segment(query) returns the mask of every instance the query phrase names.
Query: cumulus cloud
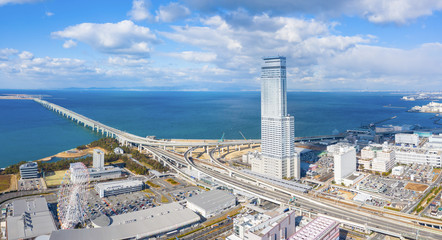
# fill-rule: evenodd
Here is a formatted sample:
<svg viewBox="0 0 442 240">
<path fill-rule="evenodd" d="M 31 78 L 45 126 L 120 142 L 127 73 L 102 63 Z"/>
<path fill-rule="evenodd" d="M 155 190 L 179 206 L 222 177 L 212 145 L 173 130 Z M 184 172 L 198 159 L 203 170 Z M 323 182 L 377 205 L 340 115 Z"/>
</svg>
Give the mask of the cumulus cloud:
<svg viewBox="0 0 442 240">
<path fill-rule="evenodd" d="M 207 52 L 206 52 L 185 51 L 181 52 L 177 52 L 165 54 L 172 57 L 173 57 L 182 59 L 187 61 L 194 62 L 213 62 L 216 58 L 217 55 L 215 53 Z"/>
<path fill-rule="evenodd" d="M 423 16 L 428 16 L 433 14 L 433 12 L 442 10 L 442 1 L 426 0 L 414 1 L 416 0 L 337 0 L 333 1 L 313 0 L 306 1 L 302 0 L 282 0 L 278 1 L 256 0 L 235 1 L 235 0 L 218 1 L 210 0 L 185 0 L 190 6 L 201 11 L 210 12 L 223 12 L 226 10 L 235 10 L 243 8 L 255 14 L 264 12 L 274 14 L 286 14 L 290 15 L 294 13 L 309 14 L 313 14 L 336 17 L 342 15 L 352 16 L 356 15 L 366 19 L 374 23 L 390 23 L 403 24 Z"/>
<path fill-rule="evenodd" d="M 143 0 L 133 0 L 132 7 L 131 11 L 128 14 L 131 18 L 132 19 L 136 21 L 140 21 L 142 20 L 149 19 L 152 17 L 148 10 L 148 8 L 146 2 Z"/>
<path fill-rule="evenodd" d="M 0 60 L 6 60 L 11 56 L 16 55 L 19 51 L 15 49 L 7 48 L 3 48 L 5 49 L 0 49 Z"/>
<path fill-rule="evenodd" d="M 77 46 L 77 42 L 73 41 L 74 40 L 70 39 L 66 41 L 65 41 L 63 45 L 63 48 L 71 48 Z"/>
<path fill-rule="evenodd" d="M 238 26 L 233 23 L 237 20 L 231 19 L 229 22 L 220 16 L 216 16 L 201 20 L 204 26 L 173 26 L 173 32 L 161 32 L 162 35 L 175 41 L 186 43 L 199 47 L 208 52 L 215 53 L 217 57 L 208 59 L 222 67 L 231 69 L 252 68 L 259 65 L 259 60 L 261 56 L 280 54 L 286 55 L 295 59 L 296 64 L 316 64 L 318 56 L 326 55 L 331 56 L 339 52 L 344 51 L 358 43 L 364 43 L 369 41 L 369 39 L 361 36 L 334 36 L 329 33 L 330 25 L 326 23 L 310 20 L 282 17 L 271 17 L 265 14 L 256 16 L 248 16 L 247 23 L 242 26 Z"/>
<path fill-rule="evenodd" d="M 86 43 L 101 52 L 113 54 L 127 55 L 137 57 L 148 57 L 151 50 L 151 44 L 159 42 L 155 34 L 151 32 L 149 28 L 137 25 L 128 19 L 117 23 L 106 23 L 102 24 L 90 23 L 84 23 L 68 27 L 61 31 L 53 32 L 51 36 L 68 39 L 63 46 L 68 47 L 72 47 L 74 44 L 68 40 L 75 40 Z"/>
<path fill-rule="evenodd" d="M 217 69 L 225 70 L 227 75 L 232 74 L 230 78 L 223 79 L 225 84 L 229 83 L 231 78 L 236 78 L 235 82 L 236 86 L 243 86 L 248 84 L 249 88 L 259 89 L 259 81 L 250 81 L 260 75 L 259 68 L 262 56 L 277 55 L 284 55 L 288 57 L 288 71 L 289 89 L 396 89 L 395 86 L 402 86 L 406 89 L 413 85 L 418 85 L 428 89 L 438 85 L 442 77 L 433 77 L 441 75 L 442 63 L 442 45 L 438 43 L 425 44 L 415 49 L 409 50 L 373 46 L 375 37 L 370 35 L 359 35 L 349 36 L 333 34 L 334 23 L 287 17 L 272 17 L 265 14 L 252 16 L 236 12 L 224 17 L 218 16 L 201 19 L 201 26 L 173 26 L 173 32 L 160 32 L 161 35 L 178 42 L 189 44 L 204 51 L 170 53 L 168 55 L 189 61 L 196 61 L 198 53 L 212 53 L 214 57 L 205 58 L 206 62 L 214 65 Z M 422 79 L 428 79 L 427 84 L 421 84 Z"/>
<path fill-rule="evenodd" d="M 173 2 L 166 6 L 160 6 L 159 10 L 156 11 L 157 16 L 156 17 L 156 21 L 167 22 L 173 22 L 179 19 L 185 18 L 186 17 L 190 14 L 190 10 L 186 7 L 175 2 Z"/>
<path fill-rule="evenodd" d="M 29 3 L 41 1 L 43 0 L 0 0 L 0 6 L 2 6 L 8 4 L 20 4 Z"/>
<path fill-rule="evenodd" d="M 20 52 L 20 51 L 13 49 L 0 49 L 0 57 L 4 59 L 0 63 L 0 85 L 6 88 L 15 88 L 19 89 L 24 88 L 61 88 L 74 86 L 79 87 L 92 78 L 96 79 L 99 75 L 94 67 L 88 66 L 84 60 L 67 58 L 35 57 L 31 52 L 25 51 Z M 63 82 L 59 80 L 63 78 Z"/>
</svg>

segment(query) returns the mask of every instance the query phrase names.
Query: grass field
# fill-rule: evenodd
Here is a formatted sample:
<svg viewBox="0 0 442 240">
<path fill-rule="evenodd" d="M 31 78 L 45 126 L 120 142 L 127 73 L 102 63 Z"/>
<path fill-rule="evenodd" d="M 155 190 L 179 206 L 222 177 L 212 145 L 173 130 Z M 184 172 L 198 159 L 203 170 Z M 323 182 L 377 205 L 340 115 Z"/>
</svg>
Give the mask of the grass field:
<svg viewBox="0 0 442 240">
<path fill-rule="evenodd" d="M 180 183 L 171 178 L 169 178 L 164 181 L 166 181 L 170 184 L 176 186 L 174 185 L 179 185 Z"/>
<path fill-rule="evenodd" d="M 405 187 L 405 189 L 409 189 L 409 190 L 422 192 L 426 190 L 428 187 L 428 185 L 415 183 L 411 183 L 409 182 Z"/>
<path fill-rule="evenodd" d="M 65 174 L 66 170 L 60 170 L 58 171 L 50 172 L 45 174 L 45 180 L 48 187 L 55 186 L 56 186 L 60 185 L 62 181 Z"/>
<path fill-rule="evenodd" d="M 0 192 L 1 192 L 5 191 L 9 189 L 11 184 L 11 179 L 12 175 L 0 175 Z"/>
<path fill-rule="evenodd" d="M 162 187 L 150 181 L 146 181 L 146 185 L 147 184 L 151 187 L 155 188 L 159 188 Z"/>
</svg>

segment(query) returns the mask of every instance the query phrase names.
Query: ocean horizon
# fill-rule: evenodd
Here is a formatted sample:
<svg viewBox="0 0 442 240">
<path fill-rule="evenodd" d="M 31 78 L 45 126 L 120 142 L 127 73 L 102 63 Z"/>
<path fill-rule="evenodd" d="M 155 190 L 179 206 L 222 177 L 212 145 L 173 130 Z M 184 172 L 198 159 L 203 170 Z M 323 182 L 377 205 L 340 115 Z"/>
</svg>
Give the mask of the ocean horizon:
<svg viewBox="0 0 442 240">
<path fill-rule="evenodd" d="M 140 91 L 118 90 L 0 90 L 0 94 L 21 94 L 44 95 L 44 99 L 108 125 L 141 136 L 154 136 L 167 139 L 220 139 L 224 132 L 225 139 L 241 139 L 240 130 L 247 139 L 260 139 L 260 91 L 221 92 L 203 91 Z M 416 124 L 430 128 L 437 127 L 431 118 L 436 114 L 405 112 L 413 106 L 426 104 L 430 101 L 421 101 L 409 102 L 400 100 L 401 96 L 398 92 L 355 92 L 329 92 L 291 91 L 287 93 L 288 113 L 295 117 L 295 137 L 331 134 L 335 129 L 340 132 L 396 116 L 398 117 L 383 123 L 393 125 Z M 32 100 L 0 100 L 0 168 L 22 161 L 34 161 L 90 142 L 103 137 L 45 108 Z"/>
</svg>

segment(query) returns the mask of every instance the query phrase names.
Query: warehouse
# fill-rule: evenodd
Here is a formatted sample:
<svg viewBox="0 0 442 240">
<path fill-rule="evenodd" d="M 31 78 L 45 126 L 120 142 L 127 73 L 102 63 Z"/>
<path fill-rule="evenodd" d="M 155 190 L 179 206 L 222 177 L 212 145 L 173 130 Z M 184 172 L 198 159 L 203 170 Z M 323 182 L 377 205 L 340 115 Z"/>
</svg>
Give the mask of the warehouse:
<svg viewBox="0 0 442 240">
<path fill-rule="evenodd" d="M 187 199 L 187 207 L 199 213 L 206 218 L 216 215 L 229 208 L 236 205 L 236 197 L 230 193 L 220 190 L 211 190 L 213 191 L 206 192 Z"/>
<path fill-rule="evenodd" d="M 139 180 L 124 180 L 120 181 L 115 181 L 111 182 L 99 183 L 95 185 L 95 189 L 99 194 L 101 198 L 110 196 L 115 195 L 123 194 L 132 192 L 141 191 L 143 188 L 143 182 Z"/>
<path fill-rule="evenodd" d="M 75 240 L 80 239 L 84 240 L 113 239 L 147 239 L 155 237 L 171 231 L 182 229 L 193 225 L 200 221 L 200 217 L 195 213 L 189 209 L 182 206 L 178 203 L 171 203 L 157 207 L 125 214 L 123 214 L 112 217 L 111 225 L 107 227 L 96 228 L 76 229 L 61 230 L 55 231 L 51 234 L 50 240 L 62 239 L 65 240 Z"/>
<path fill-rule="evenodd" d="M 7 239 L 13 240 L 14 239 L 33 239 L 39 236 L 45 235 L 49 235 L 51 232 L 56 230 L 55 222 L 48 208 L 47 203 L 44 197 L 38 197 L 31 199 L 25 199 L 15 200 L 12 204 L 12 215 L 7 217 Z"/>
</svg>

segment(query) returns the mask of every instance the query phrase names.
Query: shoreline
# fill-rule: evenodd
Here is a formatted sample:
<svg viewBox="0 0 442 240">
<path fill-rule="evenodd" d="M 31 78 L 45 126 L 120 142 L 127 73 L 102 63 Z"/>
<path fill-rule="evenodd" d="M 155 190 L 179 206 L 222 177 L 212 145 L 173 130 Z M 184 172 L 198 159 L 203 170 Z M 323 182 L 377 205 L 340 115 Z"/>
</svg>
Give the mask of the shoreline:
<svg viewBox="0 0 442 240">
<path fill-rule="evenodd" d="M 33 161 L 34 162 L 44 162 L 49 161 L 56 157 L 61 158 L 69 159 L 70 158 L 78 158 L 83 157 L 89 154 L 92 155 L 94 149 L 99 149 L 106 153 L 107 155 L 108 151 L 102 148 L 98 147 L 87 147 L 89 148 L 83 150 L 79 150 L 76 148 L 74 148 L 60 152 L 51 156 L 46 157 Z"/>
</svg>

